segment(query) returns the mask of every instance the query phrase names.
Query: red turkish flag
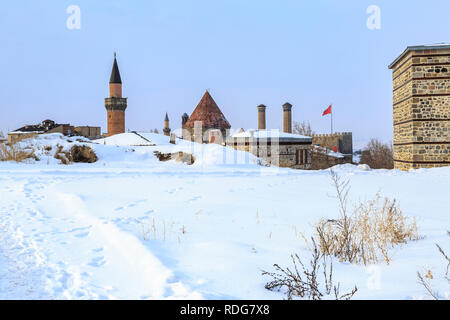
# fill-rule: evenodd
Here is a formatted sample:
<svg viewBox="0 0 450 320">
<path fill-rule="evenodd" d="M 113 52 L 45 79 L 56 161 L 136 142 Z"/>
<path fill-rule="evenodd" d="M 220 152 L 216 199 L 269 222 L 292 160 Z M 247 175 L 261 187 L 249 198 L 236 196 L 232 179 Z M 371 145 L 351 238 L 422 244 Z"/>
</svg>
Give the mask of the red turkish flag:
<svg viewBox="0 0 450 320">
<path fill-rule="evenodd" d="M 323 116 L 328 115 L 326 114 L 331 114 L 332 112 L 332 105 L 331 105 L 323 112 Z"/>
<path fill-rule="evenodd" d="M 337 153 L 338 152 L 338 148 L 339 147 L 335 146 L 333 147 L 333 151 Z"/>
</svg>

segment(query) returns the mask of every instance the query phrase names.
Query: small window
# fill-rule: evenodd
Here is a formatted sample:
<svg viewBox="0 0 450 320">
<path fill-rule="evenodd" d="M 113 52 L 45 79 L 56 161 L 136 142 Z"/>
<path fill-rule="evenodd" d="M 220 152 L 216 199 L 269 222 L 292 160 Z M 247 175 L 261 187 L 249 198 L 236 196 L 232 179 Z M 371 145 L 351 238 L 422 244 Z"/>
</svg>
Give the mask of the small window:
<svg viewBox="0 0 450 320">
<path fill-rule="evenodd" d="M 297 149 L 296 152 L 296 164 L 299 165 L 303 165 L 308 164 L 308 151 L 305 149 Z"/>
</svg>

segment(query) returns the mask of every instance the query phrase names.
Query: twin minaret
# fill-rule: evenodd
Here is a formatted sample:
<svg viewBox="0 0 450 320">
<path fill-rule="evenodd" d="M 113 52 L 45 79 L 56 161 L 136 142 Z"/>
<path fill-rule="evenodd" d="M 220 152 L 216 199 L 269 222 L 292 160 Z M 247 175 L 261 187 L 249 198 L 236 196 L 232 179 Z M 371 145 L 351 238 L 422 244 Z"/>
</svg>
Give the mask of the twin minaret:
<svg viewBox="0 0 450 320">
<path fill-rule="evenodd" d="M 125 133 L 125 110 L 127 107 L 127 98 L 122 98 L 122 83 L 115 53 L 114 54 L 114 61 L 109 84 L 110 94 L 109 98 L 105 98 L 105 107 L 107 111 L 107 136 L 111 136 L 116 134 Z"/>
<path fill-rule="evenodd" d="M 289 103 L 285 103 L 283 106 L 283 132 L 288 133 L 292 133 L 292 105 Z M 266 130 L 266 106 L 262 104 L 257 107 L 258 111 L 258 130 Z"/>
</svg>

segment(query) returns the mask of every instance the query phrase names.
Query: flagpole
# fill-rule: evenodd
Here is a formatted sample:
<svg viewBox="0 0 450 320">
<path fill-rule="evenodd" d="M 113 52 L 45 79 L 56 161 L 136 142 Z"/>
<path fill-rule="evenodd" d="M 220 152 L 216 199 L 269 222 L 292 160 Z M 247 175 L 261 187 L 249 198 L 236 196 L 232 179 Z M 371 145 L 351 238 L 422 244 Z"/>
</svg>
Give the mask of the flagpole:
<svg viewBox="0 0 450 320">
<path fill-rule="evenodd" d="M 332 103 L 331 106 L 331 134 L 333 134 L 333 112 Z"/>
</svg>

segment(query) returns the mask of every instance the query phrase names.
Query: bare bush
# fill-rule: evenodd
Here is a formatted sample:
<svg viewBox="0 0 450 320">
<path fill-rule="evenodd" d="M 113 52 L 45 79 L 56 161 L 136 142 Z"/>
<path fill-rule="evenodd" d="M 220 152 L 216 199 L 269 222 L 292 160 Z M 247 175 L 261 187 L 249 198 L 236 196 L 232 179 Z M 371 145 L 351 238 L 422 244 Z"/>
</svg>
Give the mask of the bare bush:
<svg viewBox="0 0 450 320">
<path fill-rule="evenodd" d="M 0 144 L 0 161 L 12 161 L 21 162 L 27 159 L 33 159 L 39 162 L 39 158 L 35 155 L 35 151 L 32 149 L 26 149 L 22 148 L 15 144 Z"/>
<path fill-rule="evenodd" d="M 424 287 L 427 292 L 433 299 L 438 300 L 442 297 L 440 293 L 432 288 L 431 279 L 432 281 L 433 277 L 430 271 L 428 271 L 428 275 L 422 276 L 420 272 L 417 272 L 417 276 L 419 284 L 420 284 Z M 444 258 L 445 259 L 447 264 L 445 274 L 444 272 L 444 277 L 447 281 L 448 284 L 450 284 L 449 270 L 450 268 L 450 259 L 445 252 L 438 243 L 436 245 L 438 249 L 438 250 Z M 450 232 L 448 230 L 446 235 L 450 236 Z"/>
<path fill-rule="evenodd" d="M 386 144 L 376 139 L 371 139 L 366 147 L 362 152 L 360 160 L 360 164 L 365 164 L 369 165 L 372 169 L 393 169 L 394 167 L 393 152 L 393 148 L 392 144 Z"/>
<path fill-rule="evenodd" d="M 296 121 L 295 121 L 293 125 L 293 133 L 296 134 L 307 136 L 311 136 L 310 137 L 315 133 L 312 129 L 310 124 L 309 121 L 307 122 L 304 121 L 300 123 Z"/>
<path fill-rule="evenodd" d="M 419 239 L 417 227 L 415 220 L 405 217 L 397 204 L 395 199 L 391 200 L 378 194 L 371 200 L 359 203 L 351 214 L 348 213 L 347 200 L 349 190 L 348 181 L 343 181 L 334 171 L 330 170 L 333 183 L 335 187 L 340 208 L 340 215 L 338 219 L 322 219 L 316 225 L 316 236 L 320 250 L 323 254 L 337 257 L 341 261 L 366 264 L 377 263 L 383 260 L 389 265 L 390 259 L 388 250 L 396 245 Z"/>
<path fill-rule="evenodd" d="M 271 277 L 273 280 L 266 284 L 265 288 L 271 291 L 280 291 L 284 290 L 288 300 L 291 300 L 296 297 L 305 298 L 312 300 L 321 300 L 327 297 L 333 297 L 337 300 L 350 300 L 358 290 L 356 286 L 351 292 L 344 294 L 340 294 L 340 283 L 333 285 L 333 267 L 331 259 L 328 259 L 325 255 L 321 254 L 313 238 L 313 246 L 312 255 L 309 268 L 302 262 L 298 255 L 291 255 L 293 266 L 292 271 L 289 267 L 285 269 L 276 264 L 274 266 L 277 272 L 271 272 L 263 271 L 262 275 Z M 319 283 L 319 278 L 321 274 L 323 277 L 323 284 Z"/>
</svg>

